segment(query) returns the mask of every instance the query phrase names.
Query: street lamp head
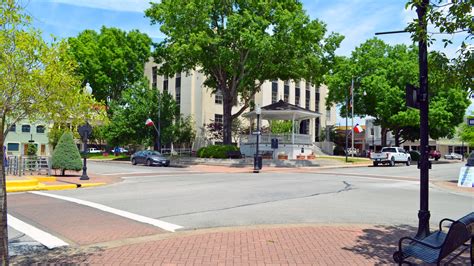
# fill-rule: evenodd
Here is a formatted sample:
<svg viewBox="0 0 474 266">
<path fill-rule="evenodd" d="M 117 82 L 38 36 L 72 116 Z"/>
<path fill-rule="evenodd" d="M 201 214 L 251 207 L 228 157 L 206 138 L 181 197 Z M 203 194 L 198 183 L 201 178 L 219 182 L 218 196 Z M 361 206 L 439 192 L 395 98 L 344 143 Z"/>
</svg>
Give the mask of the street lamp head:
<svg viewBox="0 0 474 266">
<path fill-rule="evenodd" d="M 261 114 L 261 108 L 258 104 L 255 109 L 256 114 L 259 115 Z"/>
<path fill-rule="evenodd" d="M 92 88 L 88 82 L 87 82 L 84 90 L 85 92 L 86 93 L 90 95 L 92 94 Z"/>
</svg>

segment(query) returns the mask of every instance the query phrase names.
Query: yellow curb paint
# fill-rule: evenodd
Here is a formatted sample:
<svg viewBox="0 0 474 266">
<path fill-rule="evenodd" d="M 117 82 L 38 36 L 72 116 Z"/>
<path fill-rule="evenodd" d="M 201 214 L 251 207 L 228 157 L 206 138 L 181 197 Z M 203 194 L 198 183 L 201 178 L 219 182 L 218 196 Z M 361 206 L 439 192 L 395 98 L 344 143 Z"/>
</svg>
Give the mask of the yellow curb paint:
<svg viewBox="0 0 474 266">
<path fill-rule="evenodd" d="M 77 184 L 50 185 L 48 185 L 43 183 L 39 183 L 36 179 L 30 180 L 23 180 L 7 181 L 7 192 L 25 192 L 29 191 L 50 190 L 59 190 L 74 189 L 79 188 Z M 83 188 L 99 186 L 106 185 L 106 183 L 86 183 L 84 184 L 80 184 L 80 187 Z"/>
<path fill-rule="evenodd" d="M 106 185 L 106 183 L 84 183 L 86 184 L 81 184 L 82 189 L 83 188 L 88 187 L 92 187 Z"/>
<path fill-rule="evenodd" d="M 36 186 L 32 186 L 34 187 L 7 187 L 7 192 L 19 192 L 34 191 L 41 190 L 40 187 Z"/>
<path fill-rule="evenodd" d="M 29 179 L 33 179 L 38 181 L 41 182 L 54 182 L 56 181 L 56 177 L 52 176 L 31 176 L 33 177 L 28 177 Z"/>
<path fill-rule="evenodd" d="M 76 189 L 77 187 L 78 186 L 74 184 L 56 185 L 44 185 L 43 183 L 41 187 L 40 185 L 40 190 L 61 190 L 72 189 Z"/>
<path fill-rule="evenodd" d="M 6 181 L 7 188 L 8 186 L 15 187 L 29 187 L 36 186 L 39 184 L 38 180 L 13 180 L 9 181 Z"/>
</svg>

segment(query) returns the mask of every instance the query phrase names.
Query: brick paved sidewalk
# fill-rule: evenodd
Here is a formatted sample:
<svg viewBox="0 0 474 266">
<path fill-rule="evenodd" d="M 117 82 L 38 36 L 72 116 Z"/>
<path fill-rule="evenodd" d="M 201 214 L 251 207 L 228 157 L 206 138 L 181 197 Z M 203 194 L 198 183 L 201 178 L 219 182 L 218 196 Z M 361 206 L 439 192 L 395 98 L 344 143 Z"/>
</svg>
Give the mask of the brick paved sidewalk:
<svg viewBox="0 0 474 266">
<path fill-rule="evenodd" d="M 397 240 L 403 235 L 413 235 L 415 228 L 408 226 L 372 226 L 350 225 L 300 225 L 282 226 L 264 226 L 248 228 L 233 228 L 213 229 L 163 234 L 132 239 L 105 243 L 75 248 L 61 249 L 45 253 L 11 258 L 11 264 L 27 264 L 36 263 L 104 265 L 368 265 L 393 264 L 392 255 L 396 248 Z M 461 258 L 456 259 L 455 264 L 468 265 L 468 254 L 464 254 Z"/>
</svg>

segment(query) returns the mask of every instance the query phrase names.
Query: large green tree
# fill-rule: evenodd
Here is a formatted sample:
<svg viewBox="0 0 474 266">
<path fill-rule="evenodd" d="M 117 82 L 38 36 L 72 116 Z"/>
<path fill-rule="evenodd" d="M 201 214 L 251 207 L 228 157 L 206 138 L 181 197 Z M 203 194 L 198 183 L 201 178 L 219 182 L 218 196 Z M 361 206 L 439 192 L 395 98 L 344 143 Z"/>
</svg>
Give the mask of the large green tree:
<svg viewBox="0 0 474 266">
<path fill-rule="evenodd" d="M 420 25 L 417 20 L 413 20 L 406 29 L 412 34 L 412 40 L 418 40 L 421 36 L 427 39 L 429 44 L 435 40 L 434 33 L 442 33 L 442 40 L 446 46 L 453 43 L 453 38 L 456 34 L 461 36 L 465 39 L 461 42 L 459 58 L 465 58 L 472 61 L 472 43 L 470 47 L 468 42 L 474 38 L 473 34 L 474 30 L 473 7 L 474 3 L 472 0 L 434 0 L 427 6 L 426 19 L 427 23 L 435 28 L 439 32 L 426 32 Z M 422 4 L 422 0 L 409 0 L 406 4 L 406 8 L 416 9 L 417 6 Z"/>
<path fill-rule="evenodd" d="M 229 0 L 163 0 L 159 3 L 153 3 L 145 12 L 153 24 L 159 24 L 161 30 L 166 36 L 165 40 L 155 46 L 154 59 L 160 66 L 160 73 L 170 75 L 195 69 L 205 74 L 206 78 L 205 84 L 215 92 L 221 90 L 223 97 L 223 142 L 229 145 L 232 141 L 232 121 L 248 108 L 255 95 L 266 80 L 280 79 L 285 80 L 292 79 L 296 80 L 304 79 L 317 86 L 322 82 L 322 78 L 331 66 L 335 50 L 343 38 L 337 34 L 326 35 L 326 28 L 324 23 L 318 20 L 311 20 L 304 10 L 301 1 Z M 241 108 L 232 113 L 232 108 L 240 102 Z"/>
<path fill-rule="evenodd" d="M 110 145 L 120 145 L 133 144 L 137 145 L 146 144 L 144 145 L 153 144 L 158 151 L 158 138 L 156 130 L 152 127 L 146 127 L 145 122 L 147 118 L 151 118 L 158 127 L 159 123 L 162 144 L 169 144 L 175 142 L 182 142 L 189 143 L 194 137 L 192 119 L 189 117 L 181 117 L 179 111 L 179 107 L 171 95 L 166 92 L 161 93 L 155 88 L 150 88 L 147 81 L 143 80 L 130 88 L 124 91 L 120 100 L 115 102 L 111 107 L 113 113 L 110 124 L 106 126 L 105 135 Z"/>
<path fill-rule="evenodd" d="M 406 140 L 414 140 L 419 138 L 419 111 L 414 109 L 407 109 L 405 105 L 405 84 L 416 84 L 418 74 L 417 49 L 412 46 L 399 45 L 391 46 L 378 39 L 370 39 L 355 49 L 350 58 L 339 58 L 332 74 L 327 76 L 327 80 L 330 90 L 327 104 L 342 103 L 341 116 L 347 116 L 346 111 L 347 99 L 352 80 L 354 80 L 354 115 L 359 116 L 373 116 L 382 129 L 382 145 L 386 145 L 386 133 L 390 131 L 394 134 L 397 146 Z M 459 67 L 458 60 L 449 60 L 442 53 L 433 52 L 429 54 L 430 80 L 430 119 L 430 136 L 435 139 L 453 135 L 455 127 L 462 121 L 464 112 L 469 104 L 467 97 L 467 89 L 464 84 L 467 77 L 458 71 Z"/>
<path fill-rule="evenodd" d="M 95 98 L 100 101 L 106 101 L 109 96 L 111 101 L 120 99 L 122 91 L 133 86 L 134 83 L 140 81 L 144 75 L 144 66 L 151 54 L 151 40 L 147 35 L 136 30 L 128 32 L 115 28 L 102 27 L 99 33 L 93 30 L 86 30 L 80 33 L 77 37 L 69 38 L 70 52 L 79 64 L 77 71 L 83 78 L 83 86 L 88 81 L 92 87 Z"/>
<path fill-rule="evenodd" d="M 67 121 L 73 124 L 80 123 L 96 114 L 95 109 L 91 108 L 94 104 L 92 98 L 81 91 L 81 83 L 74 73 L 76 64 L 66 52 L 68 47 L 66 43 L 62 42 L 50 44 L 44 42 L 40 32 L 31 27 L 30 19 L 23 11 L 17 1 L 11 0 L 0 1 L 0 138 L 0 147 L 3 147 L 5 138 L 9 131 L 10 126 L 23 119 L 50 121 Z M 6 183 L 3 160 L 0 160 L 0 265 L 8 265 L 8 252 Z M 4 156 L 4 150 L 0 148 L 0 158 Z"/>
</svg>

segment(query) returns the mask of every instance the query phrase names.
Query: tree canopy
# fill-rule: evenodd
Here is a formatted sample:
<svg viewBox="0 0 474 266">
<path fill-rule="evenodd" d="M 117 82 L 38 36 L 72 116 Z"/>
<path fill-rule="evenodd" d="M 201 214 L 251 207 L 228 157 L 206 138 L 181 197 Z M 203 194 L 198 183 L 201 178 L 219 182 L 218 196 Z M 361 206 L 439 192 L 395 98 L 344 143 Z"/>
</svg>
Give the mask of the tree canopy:
<svg viewBox="0 0 474 266">
<path fill-rule="evenodd" d="M 386 145 L 386 139 L 384 135 L 389 131 L 393 132 L 398 145 L 405 140 L 413 140 L 418 139 L 419 125 L 419 111 L 405 106 L 405 84 L 416 84 L 418 73 L 417 48 L 413 46 L 397 45 L 391 46 L 378 39 L 374 38 L 367 41 L 355 49 L 350 58 L 340 57 L 332 74 L 327 76 L 327 82 L 330 89 L 327 104 L 342 104 L 341 116 L 346 117 L 345 112 L 352 79 L 354 79 L 354 114 L 358 116 L 373 116 L 382 129 L 382 145 Z M 455 127 L 462 121 L 464 113 L 469 104 L 467 97 L 468 88 L 464 85 L 467 77 L 458 71 L 460 66 L 457 60 L 449 60 L 442 53 L 434 52 L 429 54 L 429 75 L 430 97 L 430 136 L 435 139 L 453 135 Z"/>
<path fill-rule="evenodd" d="M 103 26 L 98 34 L 95 30 L 86 30 L 80 33 L 77 37 L 69 38 L 68 41 L 70 47 L 69 51 L 75 60 L 79 63 L 79 67 L 75 71 L 83 77 L 83 86 L 88 81 L 92 87 L 95 98 L 100 101 L 106 101 L 108 96 L 112 100 L 119 100 L 123 90 L 131 87 L 136 82 L 142 79 L 144 75 L 144 66 L 151 54 L 151 40 L 147 35 L 136 30 L 126 32 L 117 28 L 108 28 Z"/>
<path fill-rule="evenodd" d="M 127 89 L 123 93 L 119 101 L 114 102 L 111 106 L 112 112 L 111 123 L 106 126 L 105 137 L 110 145 L 114 146 L 131 144 L 134 145 L 147 145 L 154 144 L 155 148 L 159 150 L 156 130 L 152 127 L 145 127 L 145 121 L 150 117 L 158 127 L 160 124 L 161 143 L 168 144 L 173 142 L 186 143 L 190 143 L 194 138 L 192 126 L 193 125 L 191 117 L 182 117 L 179 112 L 179 107 L 171 95 L 165 92 L 161 93 L 155 88 L 149 87 L 147 82 L 144 78 L 142 81 Z"/>
<path fill-rule="evenodd" d="M 86 119 L 99 119 L 103 117 L 102 110 L 90 96 L 82 92 L 81 82 L 74 74 L 77 64 L 67 53 L 68 47 L 66 42 L 60 42 L 49 44 L 44 42 L 39 31 L 31 27 L 30 19 L 23 11 L 16 0 L 0 1 L 0 138 L 0 147 L 3 147 L 5 138 L 9 131 L 10 126 L 23 119 L 50 121 L 66 121 L 72 124 L 82 123 Z M 0 160 L 1 177 L 0 182 L 0 209 L 1 213 L 0 226 L 0 264 L 8 266 L 8 242 L 6 212 L 6 195 L 4 161 Z M 3 157 L 4 150 L 0 148 L 0 157 Z"/>
<path fill-rule="evenodd" d="M 472 0 L 463 1 L 439 0 L 434 0 L 427 6 L 426 21 L 440 32 L 425 32 L 420 26 L 417 20 L 413 20 L 406 29 L 412 34 L 412 40 L 418 40 L 422 36 L 430 43 L 434 41 L 434 34 L 442 33 L 443 38 L 442 40 L 446 46 L 453 43 L 452 38 L 456 34 L 460 34 L 464 36 L 464 39 L 461 44 L 459 57 L 472 60 L 472 44 L 469 48 L 469 42 L 465 42 L 474 38 L 474 22 L 472 10 L 473 4 Z M 422 4 L 422 0 L 408 0 L 405 7 L 413 9 Z"/>
<path fill-rule="evenodd" d="M 234 0 L 226 1 L 204 0 L 163 0 L 159 3 L 153 3 L 145 12 L 153 24 L 159 24 L 161 31 L 167 36 L 163 41 L 155 45 L 154 60 L 160 64 L 160 73 L 170 75 L 195 69 L 205 74 L 206 78 L 205 84 L 214 92 L 221 91 L 223 96 L 223 141 L 226 145 L 231 143 L 232 120 L 239 116 L 252 102 L 255 94 L 266 80 L 280 79 L 285 80 L 292 79 L 297 80 L 304 79 L 316 85 L 321 84 L 323 75 L 330 69 L 335 50 L 342 40 L 342 36 L 335 34 L 326 35 L 326 25 L 318 20 L 311 20 L 304 10 L 300 1 L 266 1 Z M 237 103 L 241 103 L 241 108 L 232 113 L 232 109 Z"/>
</svg>

